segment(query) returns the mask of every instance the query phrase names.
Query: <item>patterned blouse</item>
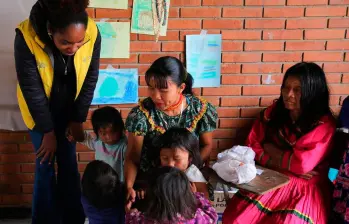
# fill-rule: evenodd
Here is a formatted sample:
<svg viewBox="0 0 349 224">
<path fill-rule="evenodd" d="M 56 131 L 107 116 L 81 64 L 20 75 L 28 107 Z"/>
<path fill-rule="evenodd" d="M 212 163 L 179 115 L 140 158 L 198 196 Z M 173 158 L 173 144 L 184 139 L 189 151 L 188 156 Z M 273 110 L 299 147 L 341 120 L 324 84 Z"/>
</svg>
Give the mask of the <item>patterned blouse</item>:
<svg viewBox="0 0 349 224">
<path fill-rule="evenodd" d="M 182 112 L 182 114 L 175 116 L 170 116 L 160 110 L 156 109 L 154 104 L 150 97 L 140 101 L 139 106 L 132 109 L 127 118 L 126 123 L 126 127 L 127 131 L 133 133 L 137 136 L 144 136 L 143 146 L 142 150 L 140 166 L 140 171 L 146 172 L 153 167 L 149 150 L 151 150 L 153 138 L 162 134 L 171 127 L 181 127 L 186 128 L 198 137 L 203 133 L 207 132 L 211 132 L 216 129 L 217 117 L 217 113 L 214 107 L 204 99 L 190 95 L 185 95 L 187 106 Z"/>
<path fill-rule="evenodd" d="M 198 205 L 194 218 L 190 220 L 186 220 L 178 214 L 179 220 L 180 221 L 175 224 L 197 224 L 195 223 L 202 224 L 216 224 L 217 222 L 218 216 L 214 208 L 212 207 L 210 202 L 204 197 L 202 193 L 195 193 L 195 196 L 198 202 Z M 142 213 L 138 211 L 134 211 L 136 212 L 127 213 L 126 216 L 126 224 L 161 224 L 155 220 L 151 220 L 146 218 L 143 213 Z"/>
</svg>

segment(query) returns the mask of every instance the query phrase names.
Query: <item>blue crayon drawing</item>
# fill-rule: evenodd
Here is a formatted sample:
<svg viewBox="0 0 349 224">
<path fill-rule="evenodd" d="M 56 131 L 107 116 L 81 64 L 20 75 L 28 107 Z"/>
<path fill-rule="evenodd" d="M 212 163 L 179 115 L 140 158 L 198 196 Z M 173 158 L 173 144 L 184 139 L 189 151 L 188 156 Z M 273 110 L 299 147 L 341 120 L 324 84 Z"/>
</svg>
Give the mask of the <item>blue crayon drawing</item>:
<svg viewBox="0 0 349 224">
<path fill-rule="evenodd" d="M 109 104 L 132 104 L 138 102 L 138 69 L 102 69 L 100 71 L 98 81 L 94 92 L 94 96 L 92 101 L 92 105 Z"/>
</svg>

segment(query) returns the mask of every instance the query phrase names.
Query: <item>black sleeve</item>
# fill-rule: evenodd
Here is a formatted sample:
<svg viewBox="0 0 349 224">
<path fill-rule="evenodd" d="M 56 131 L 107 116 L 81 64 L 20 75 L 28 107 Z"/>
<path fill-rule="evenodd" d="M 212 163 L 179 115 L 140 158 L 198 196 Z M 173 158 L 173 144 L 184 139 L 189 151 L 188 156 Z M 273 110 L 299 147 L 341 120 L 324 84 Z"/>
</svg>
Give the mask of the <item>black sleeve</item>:
<svg viewBox="0 0 349 224">
<path fill-rule="evenodd" d="M 37 64 L 34 56 L 31 52 L 26 43 L 22 34 L 19 30 L 16 30 L 15 42 L 14 43 L 15 59 L 15 63 L 17 75 L 18 82 L 28 107 L 30 113 L 35 123 L 34 130 L 39 132 L 46 133 L 53 130 L 53 124 L 49 107 L 49 103 L 44 90 L 41 78 L 39 72 L 37 68 Z"/>
<path fill-rule="evenodd" d="M 79 122 L 81 123 L 86 121 L 86 119 L 90 105 L 92 101 L 94 92 L 98 78 L 100 61 L 101 41 L 101 37 L 99 31 L 98 32 L 98 33 L 96 41 L 94 45 L 94 48 L 92 57 L 89 69 L 78 97 L 74 103 L 74 107 L 72 121 Z"/>
</svg>

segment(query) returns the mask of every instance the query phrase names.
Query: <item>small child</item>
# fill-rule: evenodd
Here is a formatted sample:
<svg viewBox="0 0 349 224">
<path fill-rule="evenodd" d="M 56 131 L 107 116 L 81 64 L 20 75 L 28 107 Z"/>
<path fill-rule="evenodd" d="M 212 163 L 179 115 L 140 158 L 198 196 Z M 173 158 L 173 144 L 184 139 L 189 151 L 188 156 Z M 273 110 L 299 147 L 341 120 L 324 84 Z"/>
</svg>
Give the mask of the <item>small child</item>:
<svg viewBox="0 0 349 224">
<path fill-rule="evenodd" d="M 82 143 L 95 152 L 95 160 L 101 160 L 109 164 L 116 171 L 120 178 L 121 182 L 125 181 L 124 180 L 124 172 L 123 170 L 125 154 L 127 146 L 127 138 L 125 132 L 124 123 L 120 114 L 119 111 L 112 107 L 107 106 L 95 110 L 92 115 L 91 119 L 93 128 L 96 138 L 93 138 L 89 133 L 85 131 L 85 137 Z"/>
<path fill-rule="evenodd" d="M 168 166 L 175 167 L 186 173 L 187 176 L 190 182 L 194 183 L 198 191 L 205 194 L 206 198 L 209 198 L 207 182 L 199 169 L 202 167 L 202 161 L 200 155 L 200 151 L 199 141 L 190 131 L 185 128 L 171 128 L 163 134 L 154 140 L 153 146 L 157 149 L 154 154 L 155 167 L 162 166 Z"/>
<path fill-rule="evenodd" d="M 82 194 L 81 201 L 86 215 L 90 224 L 122 224 L 125 222 L 124 201 L 124 196 L 122 193 L 122 185 L 116 172 L 110 165 L 102 161 L 96 160 L 89 163 L 86 168 L 82 178 Z"/>
<path fill-rule="evenodd" d="M 135 209 L 128 213 L 126 213 L 126 224 L 152 224 L 157 223 L 165 224 L 170 223 L 193 224 L 195 223 L 206 224 L 216 223 L 218 217 L 216 212 L 207 199 L 205 199 L 201 193 L 195 193 L 195 188 L 192 187 L 185 173 L 174 167 L 161 167 L 155 169 L 149 178 L 147 192 L 145 196 L 145 203 L 139 211 Z"/>
</svg>

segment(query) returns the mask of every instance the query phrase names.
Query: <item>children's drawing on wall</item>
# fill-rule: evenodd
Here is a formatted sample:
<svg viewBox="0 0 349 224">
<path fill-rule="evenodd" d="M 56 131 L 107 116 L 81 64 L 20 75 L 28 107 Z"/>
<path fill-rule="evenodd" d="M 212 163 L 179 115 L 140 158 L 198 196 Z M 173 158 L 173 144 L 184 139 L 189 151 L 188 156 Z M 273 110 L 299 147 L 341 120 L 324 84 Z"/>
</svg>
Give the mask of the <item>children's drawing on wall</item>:
<svg viewBox="0 0 349 224">
<path fill-rule="evenodd" d="M 128 5 L 128 0 L 90 0 L 90 2 L 89 7 L 98 8 L 106 8 L 123 9 L 127 9 Z"/>
<path fill-rule="evenodd" d="M 99 75 L 98 81 L 96 87 L 92 103 L 93 105 L 106 104 L 121 104 L 138 103 L 138 69 L 120 69 L 108 68 L 106 69 L 101 69 Z"/>
<path fill-rule="evenodd" d="M 130 54 L 130 22 L 107 22 L 101 21 L 103 22 L 97 22 L 98 27 L 102 38 L 101 58 L 129 58 Z"/>
<path fill-rule="evenodd" d="M 221 63 L 221 45 L 222 43 L 220 34 L 206 34 L 204 35 L 186 35 L 186 63 L 188 72 L 193 76 L 194 80 L 194 87 L 220 87 Z"/>
<path fill-rule="evenodd" d="M 159 36 L 166 36 L 167 27 L 168 21 L 168 16 L 170 4 L 170 0 L 134 0 L 133 5 L 132 17 L 131 26 L 131 32 L 134 33 L 153 35 L 155 35 L 157 40 Z"/>
</svg>

